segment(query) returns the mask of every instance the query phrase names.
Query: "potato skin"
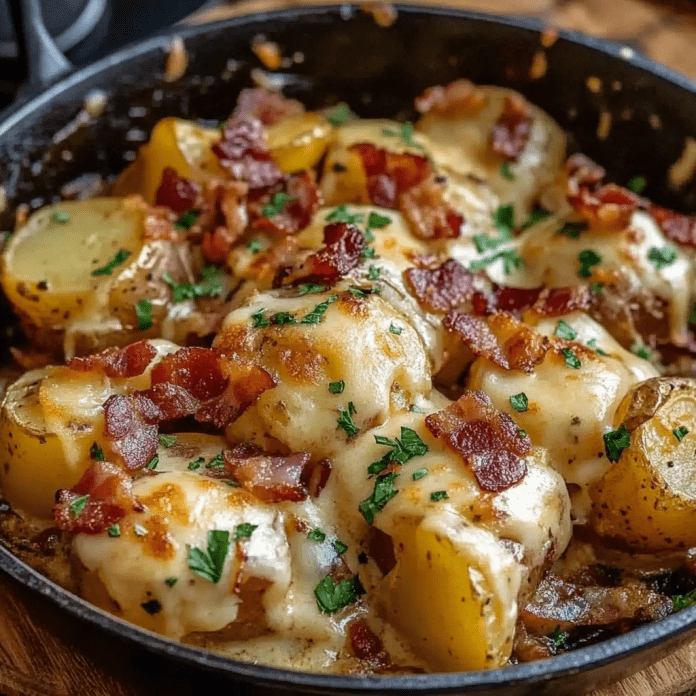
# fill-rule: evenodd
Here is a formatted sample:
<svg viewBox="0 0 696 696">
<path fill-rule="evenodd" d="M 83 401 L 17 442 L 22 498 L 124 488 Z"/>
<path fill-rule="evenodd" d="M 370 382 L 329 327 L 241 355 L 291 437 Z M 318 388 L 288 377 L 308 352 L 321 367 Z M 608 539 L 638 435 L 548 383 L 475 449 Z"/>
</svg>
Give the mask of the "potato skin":
<svg viewBox="0 0 696 696">
<path fill-rule="evenodd" d="M 614 427 L 626 426 L 632 442 L 622 453 L 619 460 L 590 491 L 593 507 L 591 524 L 599 534 L 634 550 L 644 552 L 656 552 L 683 549 L 696 545 L 696 386 L 696 379 L 663 377 L 646 380 L 629 392 L 617 410 Z M 686 428 L 688 432 L 679 440 L 675 433 L 678 428 Z"/>
</svg>

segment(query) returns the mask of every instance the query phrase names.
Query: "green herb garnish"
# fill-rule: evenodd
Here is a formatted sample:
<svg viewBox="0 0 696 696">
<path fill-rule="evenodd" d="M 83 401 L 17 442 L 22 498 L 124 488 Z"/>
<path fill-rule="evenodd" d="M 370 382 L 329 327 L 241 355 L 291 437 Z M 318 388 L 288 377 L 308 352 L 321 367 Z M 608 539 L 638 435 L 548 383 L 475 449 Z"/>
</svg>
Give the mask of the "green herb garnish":
<svg viewBox="0 0 696 696">
<path fill-rule="evenodd" d="M 208 534 L 207 551 L 205 552 L 198 548 L 186 545 L 187 553 L 187 563 L 192 572 L 216 585 L 220 581 L 222 574 L 226 557 L 228 553 L 230 544 L 229 532 L 224 530 L 210 530 Z"/>
<path fill-rule="evenodd" d="M 261 309 L 251 315 L 252 324 L 252 328 L 261 328 L 270 326 L 270 321 L 264 316 L 266 309 Z"/>
<path fill-rule="evenodd" d="M 597 265 L 602 262 L 602 258 L 598 253 L 591 249 L 587 249 L 580 252 L 578 256 L 580 267 L 578 271 L 578 276 L 582 278 L 589 278 L 592 273 L 592 267 Z"/>
<path fill-rule="evenodd" d="M 579 239 L 581 233 L 589 228 L 587 222 L 566 222 L 555 233 L 563 235 L 571 239 Z"/>
<path fill-rule="evenodd" d="M 224 275 L 224 271 L 217 267 L 209 266 L 203 268 L 201 272 L 201 282 L 193 284 L 185 282 L 181 283 L 174 281 L 168 271 L 163 274 L 162 278 L 172 289 L 172 299 L 175 304 L 189 300 L 204 297 L 218 297 L 222 292 L 223 288 L 220 277 Z"/>
<path fill-rule="evenodd" d="M 330 305 L 338 299 L 338 295 L 331 295 L 323 302 L 319 304 L 299 322 L 302 324 L 309 325 L 313 325 L 321 323 L 324 315 Z"/>
<path fill-rule="evenodd" d="M 196 459 L 191 461 L 190 461 L 187 468 L 191 471 L 197 471 L 205 462 L 205 458 L 201 456 Z"/>
<path fill-rule="evenodd" d="M 155 470 L 159 463 L 159 455 L 155 454 L 150 461 L 146 464 L 146 468 L 150 470 Z"/>
<path fill-rule="evenodd" d="M 561 351 L 564 357 L 566 365 L 571 368 L 575 369 L 579 369 L 581 366 L 581 362 L 578 358 L 573 352 L 573 351 L 567 348 L 563 348 Z"/>
<path fill-rule="evenodd" d="M 178 581 L 178 577 L 169 577 L 165 579 L 165 581 L 166 585 L 171 588 L 175 586 Z"/>
<path fill-rule="evenodd" d="M 254 530 L 258 528 L 258 525 L 254 525 L 250 523 L 241 523 L 235 527 L 233 541 L 238 541 L 242 539 L 246 539 L 250 538 Z"/>
<path fill-rule="evenodd" d="M 356 601 L 358 595 L 364 592 L 357 576 L 337 583 L 328 575 L 316 587 L 314 592 L 318 607 L 321 612 L 327 614 L 332 614 L 349 605 Z"/>
<path fill-rule="evenodd" d="M 481 259 L 475 260 L 470 264 L 470 270 L 478 270 L 486 267 L 498 260 L 502 260 L 504 273 L 509 276 L 513 269 L 524 267 L 525 263 L 516 250 L 512 249 L 508 249 L 499 251 L 492 255 Z"/>
<path fill-rule="evenodd" d="M 334 549 L 338 555 L 342 555 L 348 550 L 348 546 L 340 540 L 335 540 L 332 545 Z"/>
<path fill-rule="evenodd" d="M 432 502 L 437 502 L 442 500 L 450 498 L 445 490 L 435 491 L 430 494 L 430 498 Z"/>
<path fill-rule="evenodd" d="M 389 217 L 375 212 L 371 212 L 368 217 L 367 227 L 375 229 L 380 229 L 385 227 L 393 222 Z"/>
<path fill-rule="evenodd" d="M 696 590 L 694 590 L 682 595 L 677 595 L 672 597 L 673 607 L 674 611 L 678 611 L 692 606 L 696 604 Z"/>
<path fill-rule="evenodd" d="M 71 215 L 67 211 L 61 210 L 54 210 L 51 215 L 51 222 L 59 224 L 65 224 L 71 221 Z"/>
<path fill-rule="evenodd" d="M 555 330 L 554 335 L 562 339 L 573 341 L 577 338 L 577 333 L 568 323 L 563 320 L 559 320 L 558 324 Z"/>
<path fill-rule="evenodd" d="M 365 215 L 361 213 L 349 213 L 347 205 L 343 204 L 335 208 L 326 218 L 327 222 L 333 222 L 344 223 L 352 225 L 356 225 L 364 222 Z"/>
<path fill-rule="evenodd" d="M 338 127 L 344 124 L 350 116 L 350 109 L 347 103 L 340 103 L 332 109 L 327 115 L 327 119 L 333 127 Z"/>
<path fill-rule="evenodd" d="M 395 325 L 392 323 L 389 330 L 391 334 L 397 335 L 401 335 L 403 328 Z"/>
<path fill-rule="evenodd" d="M 339 380 L 341 381 L 333 382 L 329 383 L 328 389 L 331 394 L 342 394 L 345 388 L 345 384 L 344 380 Z"/>
<path fill-rule="evenodd" d="M 428 470 L 424 468 L 416 471 L 412 474 L 412 479 L 413 481 L 417 481 L 423 478 L 428 475 Z"/>
<path fill-rule="evenodd" d="M 646 187 L 647 181 L 645 177 L 639 176 L 635 176 L 630 179 L 627 185 L 627 188 L 634 193 L 638 195 L 642 194 Z"/>
<path fill-rule="evenodd" d="M 247 242 L 246 246 L 250 250 L 253 255 L 261 251 L 262 245 L 259 239 L 253 238 Z"/>
<path fill-rule="evenodd" d="M 394 482 L 399 474 L 392 472 L 378 477 L 375 481 L 375 487 L 371 496 L 360 503 L 359 509 L 368 524 L 372 525 L 376 514 L 383 509 L 390 500 L 397 495 L 398 491 L 394 487 Z"/>
<path fill-rule="evenodd" d="M 138 330 L 148 330 L 153 326 L 152 311 L 152 305 L 150 301 L 146 300 L 141 300 L 136 304 L 135 309 L 137 320 Z"/>
<path fill-rule="evenodd" d="M 114 524 L 107 529 L 107 533 L 109 537 L 113 538 L 120 537 L 121 532 L 120 531 L 120 525 L 118 524 Z"/>
<path fill-rule="evenodd" d="M 177 231 L 188 231 L 194 225 L 200 214 L 200 211 L 192 211 L 187 212 L 180 217 L 175 223 L 174 228 Z"/>
<path fill-rule="evenodd" d="M 282 192 L 278 192 L 272 195 L 271 203 L 264 206 L 262 210 L 263 216 L 269 219 L 282 212 L 286 204 L 296 199 L 294 197 Z"/>
<path fill-rule="evenodd" d="M 358 433 L 359 429 L 353 421 L 352 416 L 356 411 L 355 407 L 352 401 L 348 405 L 348 409 L 344 410 L 343 408 L 339 407 L 341 413 L 337 421 L 337 428 L 343 429 L 346 433 L 348 437 L 350 437 Z"/>
<path fill-rule="evenodd" d="M 655 247 L 651 247 L 648 254 L 648 258 L 659 271 L 674 263 L 677 257 L 677 253 L 674 247 L 666 246 L 661 248 Z"/>
<path fill-rule="evenodd" d="M 90 495 L 86 495 L 79 497 L 72 501 L 69 506 L 72 514 L 74 518 L 78 518 L 82 513 L 89 500 Z"/>
<path fill-rule="evenodd" d="M 326 535 L 324 531 L 316 527 L 307 534 L 307 538 L 311 541 L 318 542 L 322 542 L 326 540 Z"/>
<path fill-rule="evenodd" d="M 371 265 L 369 266 L 368 275 L 368 279 L 374 281 L 374 280 L 378 280 L 380 276 L 380 269 L 374 266 L 375 265 Z"/>
<path fill-rule="evenodd" d="M 685 426 L 680 426 L 672 431 L 676 439 L 681 442 L 684 437 L 690 432 Z"/>
<path fill-rule="evenodd" d="M 618 429 L 605 433 L 603 437 L 605 445 L 605 449 L 608 459 L 612 462 L 618 461 L 624 449 L 628 448 L 631 444 L 630 435 L 626 429 L 625 424 L 622 424 Z"/>
<path fill-rule="evenodd" d="M 159 443 L 163 448 L 168 448 L 172 446 L 177 443 L 177 436 L 173 435 L 159 435 Z"/>
<path fill-rule="evenodd" d="M 305 284 L 298 287 L 300 297 L 301 296 L 322 292 L 327 288 L 325 286 L 317 284 Z"/>
<path fill-rule="evenodd" d="M 519 412 L 526 412 L 528 409 L 528 398 L 524 392 L 514 395 L 512 395 L 509 399 L 512 408 Z"/>
<path fill-rule="evenodd" d="M 90 448 L 90 455 L 91 459 L 98 461 L 105 461 L 105 457 L 102 449 L 95 441 Z"/>
<path fill-rule="evenodd" d="M 91 272 L 91 276 L 104 276 L 111 275 L 115 268 L 121 265 L 131 256 L 131 252 L 123 249 L 120 249 L 106 265 Z"/>
<path fill-rule="evenodd" d="M 511 181 L 515 179 L 514 175 L 510 168 L 510 162 L 503 162 L 500 167 L 500 173 L 502 177 L 506 179 Z"/>
</svg>

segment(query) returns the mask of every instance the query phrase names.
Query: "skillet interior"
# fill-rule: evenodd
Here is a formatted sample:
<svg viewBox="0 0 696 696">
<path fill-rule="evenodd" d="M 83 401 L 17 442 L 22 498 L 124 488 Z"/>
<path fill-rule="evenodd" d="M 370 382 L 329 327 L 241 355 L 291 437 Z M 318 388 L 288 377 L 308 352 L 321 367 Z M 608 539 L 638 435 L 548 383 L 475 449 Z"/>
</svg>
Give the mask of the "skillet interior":
<svg viewBox="0 0 696 696">
<path fill-rule="evenodd" d="M 575 145 L 607 167 L 610 178 L 622 183 L 638 173 L 649 178 L 648 195 L 658 202 L 685 211 L 696 209 L 696 181 L 677 193 L 667 187 L 666 172 L 683 150 L 684 139 L 696 121 L 696 91 L 690 82 L 637 56 L 625 61 L 618 46 L 566 33 L 547 52 L 549 66 L 544 78 L 534 81 L 528 76 L 532 58 L 540 49 L 539 26 L 531 22 L 500 20 L 465 12 L 402 6 L 397 24 L 384 31 L 370 17 L 346 6 L 267 13 L 182 31 L 192 63 L 186 76 L 173 84 L 162 81 L 166 35 L 137 45 L 69 77 L 0 121 L 0 181 L 7 188 L 9 207 L 0 217 L 0 230 L 12 230 L 14 209 L 21 202 L 36 208 L 57 199 L 62 186 L 87 172 L 111 177 L 125 166 L 157 120 L 169 114 L 216 121 L 230 112 L 240 88 L 249 84 L 249 70 L 259 65 L 248 44 L 260 33 L 279 43 L 286 57 L 299 50 L 305 58 L 287 70 L 285 93 L 315 107 L 346 100 L 362 116 L 410 116 L 412 98 L 428 86 L 464 76 L 476 82 L 512 86 L 554 116 L 574 137 Z M 686 639 L 696 618 L 696 607 L 605 643 L 546 661 L 494 672 L 395 678 L 354 678 L 299 674 L 231 662 L 157 637 L 116 620 L 72 597 L 15 560 L 0 545 L 0 563 L 18 579 L 48 595 L 75 614 L 166 655 L 268 685 L 329 693 L 417 691 L 424 693 L 575 693 L 639 668 Z M 103 115 L 56 144 L 52 138 L 81 110 L 85 95 L 94 88 L 106 91 L 109 103 Z M 612 114 L 614 124 L 606 141 L 597 140 L 597 127 L 602 110 Z M 601 78 L 606 86 L 598 95 L 586 89 L 586 81 L 591 75 Z M 10 310 L 4 308 L 3 325 L 11 330 Z M 656 129 L 649 122 L 657 114 L 663 127 Z"/>
</svg>

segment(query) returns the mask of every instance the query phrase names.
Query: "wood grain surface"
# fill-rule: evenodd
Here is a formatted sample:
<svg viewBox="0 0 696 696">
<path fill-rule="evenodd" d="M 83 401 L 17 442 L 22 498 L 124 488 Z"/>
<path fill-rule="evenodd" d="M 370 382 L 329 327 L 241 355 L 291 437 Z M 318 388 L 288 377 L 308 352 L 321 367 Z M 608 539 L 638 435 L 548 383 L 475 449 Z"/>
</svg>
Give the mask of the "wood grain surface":
<svg viewBox="0 0 696 696">
<path fill-rule="evenodd" d="M 48 601 L 0 573 L 0 696 L 190 696 L 206 694 L 262 695 L 262 690 L 224 682 L 197 669 L 187 668 L 153 656 L 68 616 Z M 685 0 L 652 1 L 646 0 L 442 0 L 439 4 L 504 14 L 508 13 L 538 17 L 554 26 L 578 30 L 626 43 L 696 80 L 696 3 Z M 632 675 L 613 685 L 593 692 L 592 696 L 674 696 L 696 692 L 696 645 L 694 641 L 636 675 Z M 188 21 L 203 22 L 263 9 L 312 3 L 301 0 L 249 0 L 230 6 L 222 5 L 205 11 Z"/>
</svg>

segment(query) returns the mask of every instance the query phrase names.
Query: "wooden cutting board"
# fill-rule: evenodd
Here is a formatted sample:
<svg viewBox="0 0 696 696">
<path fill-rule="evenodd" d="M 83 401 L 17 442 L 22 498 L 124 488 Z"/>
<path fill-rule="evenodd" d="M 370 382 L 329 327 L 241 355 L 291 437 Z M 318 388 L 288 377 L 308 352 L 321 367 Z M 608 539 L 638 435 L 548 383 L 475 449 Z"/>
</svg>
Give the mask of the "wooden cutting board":
<svg viewBox="0 0 696 696">
<path fill-rule="evenodd" d="M 230 692 L 230 684 L 197 670 L 184 667 L 150 655 L 67 615 L 49 602 L 0 573 L 0 696 L 189 696 Z M 656 1 L 640 0 L 442 0 L 441 4 L 502 14 L 512 13 L 538 17 L 555 26 L 577 30 L 624 42 L 696 80 L 696 4 L 683 0 Z M 592 696 L 675 696 L 692 692 L 696 686 L 696 644 L 696 640 L 648 668 L 613 685 L 594 692 Z M 223 5 L 204 11 L 189 21 L 209 21 L 247 12 L 309 3 L 298 0 L 248 0 L 233 6 Z M 261 695 L 261 689 L 234 686 L 234 696 Z"/>
</svg>

